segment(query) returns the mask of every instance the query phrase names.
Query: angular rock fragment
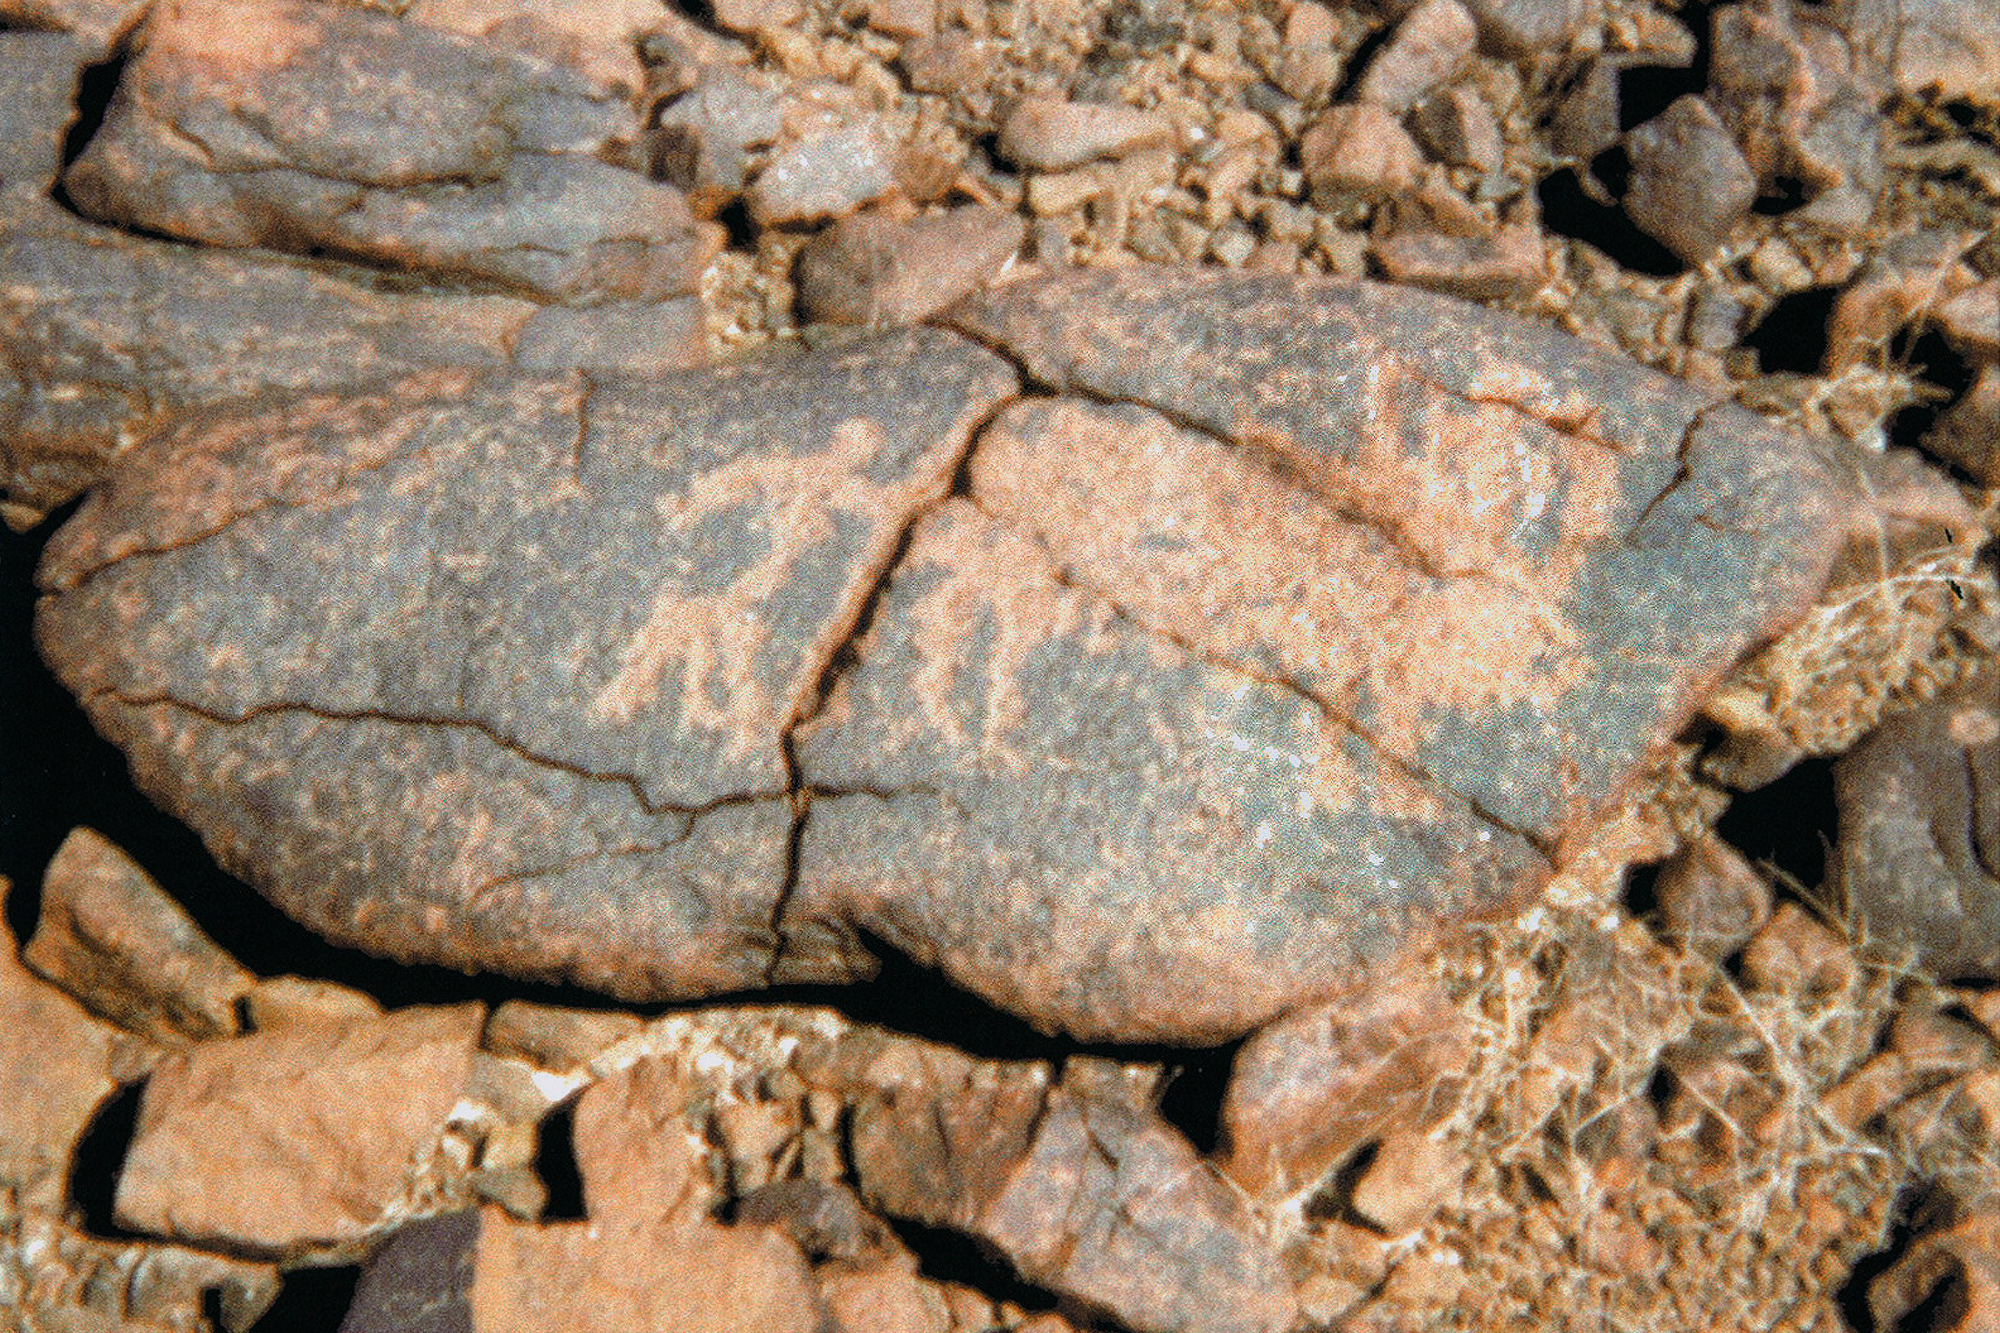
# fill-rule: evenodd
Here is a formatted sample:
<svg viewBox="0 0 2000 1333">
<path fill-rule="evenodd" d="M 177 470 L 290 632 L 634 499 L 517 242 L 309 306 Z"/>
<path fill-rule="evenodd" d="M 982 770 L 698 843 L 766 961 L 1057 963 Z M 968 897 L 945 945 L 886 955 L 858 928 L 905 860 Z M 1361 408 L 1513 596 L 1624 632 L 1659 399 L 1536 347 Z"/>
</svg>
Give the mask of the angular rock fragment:
<svg viewBox="0 0 2000 1333">
<path fill-rule="evenodd" d="M 23 953 L 23 961 L 39 974 L 70 992 L 97 1014 L 171 1048 L 237 1032 L 237 1004 L 250 990 L 256 979 L 210 939 L 138 865 L 95 831 L 78 827 L 60 845 L 44 880 L 39 927 Z"/>
<path fill-rule="evenodd" d="M 309 1025 L 204 1044 L 164 1060 L 146 1084 L 137 1129 L 117 1186 L 116 1209 L 120 1225 L 157 1235 L 244 1252 L 278 1255 L 303 1246 L 354 1243 L 381 1227 L 443 1126 L 465 1082 L 483 1014 L 478 1006 L 400 1011 L 377 1019 Z"/>
<path fill-rule="evenodd" d="M 1756 197 L 1757 183 L 1728 130 L 1705 100 L 1691 95 L 1676 100 L 1667 110 L 1633 130 L 1627 137 L 1633 176 L 1623 206 L 1634 224 L 1690 264 L 1700 264 L 1725 241 L 1736 222 L 1747 213 Z"/>
<path fill-rule="evenodd" d="M 1272 1333 L 1289 1327 L 1296 1314 L 1290 1287 L 1235 1195 L 1182 1137 L 1147 1110 L 1066 1082 L 1051 1087 L 1039 1067 L 1008 1069 L 934 1048 L 921 1057 L 922 1081 L 890 1083 L 855 1106 L 851 1149 L 863 1194 L 890 1213 L 969 1232 L 996 1248 L 1029 1281 L 1052 1288 L 1140 1333 L 1192 1330 Z"/>
<path fill-rule="evenodd" d="M 1983 367 L 1963 398 L 1946 412 L 1923 440 L 1923 447 L 1929 454 L 1961 467 L 1981 486 L 2000 486 L 2000 367 Z"/>
<path fill-rule="evenodd" d="M 1400 20 L 1392 36 L 1368 64 L 1353 92 L 1358 101 L 1377 103 L 1401 114 L 1433 90 L 1453 79 L 1471 58 L 1477 35 L 1474 18 L 1458 0 L 1423 0 Z"/>
<path fill-rule="evenodd" d="M 105 1240 L 59 1217 L 32 1209 L 10 1215 L 0 1232 L 7 1249 L 0 1266 L 0 1291 L 5 1293 L 11 1328 L 33 1333 L 178 1333 L 217 1326 L 229 1333 L 247 1333 L 280 1295 L 281 1278 L 274 1265 L 182 1247 L 130 1240 Z"/>
<path fill-rule="evenodd" d="M 632 110 L 568 69 L 381 13 L 295 0 L 161 0 L 147 24 L 145 46 L 127 68 L 102 128 L 64 178 L 70 198 L 90 217 L 216 245 L 327 253 L 558 300 L 656 300 L 688 294 L 721 238 L 715 228 L 695 222 L 681 193 L 593 156 L 614 139 L 638 135 Z"/>
<path fill-rule="evenodd" d="M 1773 886 L 1737 850 L 1716 837 L 1701 837 L 1662 866 L 1654 888 L 1665 936 L 1673 943 L 1718 962 L 1737 952 L 1770 921 L 1774 908 Z"/>
<path fill-rule="evenodd" d="M 1224 1041 L 1349 986 L 1360 971 L 1524 899 L 1722 669 L 1808 602 L 1864 505 L 1831 449 L 1511 318 L 1394 288 L 1265 276 L 1165 277 L 1141 271 L 1073 276 L 999 290 L 947 316 L 1037 382 L 1024 400 L 1007 361 L 945 331 L 916 331 L 658 381 L 440 374 L 367 391 L 193 414 L 95 494 L 46 555 L 40 645 L 157 799 L 201 829 L 219 858 L 325 934 L 395 956 L 575 980 L 630 997 L 693 996 L 787 980 L 849 980 L 871 973 L 878 945 L 901 951 L 1043 1027 L 1106 1040 Z"/>
<path fill-rule="evenodd" d="M 1142 149 L 1170 144 L 1175 136 L 1172 123 L 1164 113 L 1114 104 L 1084 103 L 1044 97 L 1030 97 L 1018 104 L 1002 126 L 997 146 L 1002 158 L 1017 165 L 1043 171 L 1062 171 L 1101 158 L 1124 156 Z"/>
<path fill-rule="evenodd" d="M 879 327 L 916 323 L 998 273 L 1019 249 L 1025 235 L 1025 222 L 1018 214 L 992 206 L 969 206 L 901 222 L 873 213 L 842 219 L 815 238 L 800 254 L 797 278 L 799 308 L 812 320 Z"/>
<path fill-rule="evenodd" d="M 1917 965 L 1945 980 L 2000 980 L 2000 676 L 1987 672 L 1940 699 L 1892 718 L 1835 765 L 1835 780 L 1841 820 L 1832 873 L 1846 904 L 1864 922 L 1870 943 L 1882 952 L 1911 955 Z"/>
</svg>

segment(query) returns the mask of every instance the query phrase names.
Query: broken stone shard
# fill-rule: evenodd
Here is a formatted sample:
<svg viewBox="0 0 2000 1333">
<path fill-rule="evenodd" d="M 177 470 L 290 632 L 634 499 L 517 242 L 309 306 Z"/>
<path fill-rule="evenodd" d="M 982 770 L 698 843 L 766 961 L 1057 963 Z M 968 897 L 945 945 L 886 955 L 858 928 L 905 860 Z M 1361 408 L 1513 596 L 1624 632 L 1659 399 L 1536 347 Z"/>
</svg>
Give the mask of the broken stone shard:
<svg viewBox="0 0 2000 1333">
<path fill-rule="evenodd" d="M 1369 283 L 1131 271 L 1020 282 L 954 308 L 934 327 L 655 380 L 447 370 L 353 393 L 297 395 L 189 413 L 132 455 L 47 548 L 38 642 L 155 799 L 200 829 L 222 862 L 331 937 L 395 956 L 578 981 L 632 998 L 689 997 L 784 981 L 857 980 L 894 948 L 1042 1027 L 1094 1039 L 1222 1042 L 1314 1002 L 1531 893 L 1720 672 L 1810 602 L 1864 503 L 1832 448 L 1501 313 Z"/>
</svg>

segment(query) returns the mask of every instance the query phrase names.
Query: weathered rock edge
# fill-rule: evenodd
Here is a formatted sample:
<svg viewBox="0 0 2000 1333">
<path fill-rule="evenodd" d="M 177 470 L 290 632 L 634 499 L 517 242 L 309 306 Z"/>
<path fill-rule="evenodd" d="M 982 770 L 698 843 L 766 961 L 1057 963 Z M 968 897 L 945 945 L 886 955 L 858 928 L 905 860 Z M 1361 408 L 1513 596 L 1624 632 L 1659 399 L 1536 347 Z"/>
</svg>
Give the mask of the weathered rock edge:
<svg viewBox="0 0 2000 1333">
<path fill-rule="evenodd" d="M 1133 272 L 1075 274 L 1009 287 L 946 313 L 941 326 L 655 380 L 464 371 L 189 413 L 97 490 L 47 548 L 36 634 L 45 655 L 156 800 L 200 831 L 221 862 L 328 937 L 392 956 L 575 981 L 630 998 L 692 998 L 779 982 L 857 980 L 892 946 L 1043 1028 L 1104 1040 L 1223 1041 L 1366 979 L 1366 968 L 1529 896 L 1715 676 L 1807 605 L 1864 505 L 1854 459 L 1559 334 L 1449 299 L 1341 280 Z"/>
</svg>

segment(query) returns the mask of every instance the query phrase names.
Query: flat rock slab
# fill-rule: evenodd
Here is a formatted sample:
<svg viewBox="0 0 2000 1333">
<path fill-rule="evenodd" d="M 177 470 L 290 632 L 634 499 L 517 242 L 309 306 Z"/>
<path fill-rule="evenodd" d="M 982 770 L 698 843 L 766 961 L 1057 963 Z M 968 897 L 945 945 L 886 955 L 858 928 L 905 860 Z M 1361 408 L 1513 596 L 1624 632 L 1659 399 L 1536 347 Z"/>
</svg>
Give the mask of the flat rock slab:
<svg viewBox="0 0 2000 1333">
<path fill-rule="evenodd" d="M 1447 299 L 1347 281 L 1133 271 L 1019 284 L 953 310 L 946 325 L 654 381 L 447 371 L 382 388 L 196 412 L 134 454 L 47 548 L 38 641 L 155 798 L 200 829 L 221 860 L 320 931 L 384 954 L 584 982 L 635 999 L 867 976 L 881 946 L 902 950 L 1044 1028 L 1110 1040 L 1222 1041 L 1354 985 L 1367 969 L 1525 899 L 1717 675 L 1811 601 L 1863 505 L 1849 467 L 1824 446 L 1555 333 Z"/>
</svg>

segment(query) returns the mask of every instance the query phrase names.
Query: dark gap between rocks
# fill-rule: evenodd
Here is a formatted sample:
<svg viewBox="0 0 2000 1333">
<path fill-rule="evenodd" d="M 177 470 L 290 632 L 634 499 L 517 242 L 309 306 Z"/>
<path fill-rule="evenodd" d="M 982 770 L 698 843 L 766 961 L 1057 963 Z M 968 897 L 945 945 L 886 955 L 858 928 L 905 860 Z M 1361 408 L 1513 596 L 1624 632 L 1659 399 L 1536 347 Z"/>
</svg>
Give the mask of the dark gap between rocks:
<svg viewBox="0 0 2000 1333">
<path fill-rule="evenodd" d="M 1799 178 L 1781 175 L 1772 182 L 1771 186 L 1754 200 L 1751 207 L 1751 213 L 1762 216 L 1779 216 L 1793 211 L 1809 202 L 1811 198 L 1806 183 Z"/>
<path fill-rule="evenodd" d="M 1157 1107 L 1161 1118 L 1178 1129 L 1203 1156 L 1212 1156 L 1221 1147 L 1223 1103 L 1240 1043 L 1183 1054 L 1167 1061 L 1167 1082 Z"/>
<path fill-rule="evenodd" d="M 1586 188 L 1576 168 L 1568 167 L 1544 177 L 1536 188 L 1544 224 L 1551 232 L 1592 245 L 1622 267 L 1647 276 L 1666 277 L 1685 272 L 1685 266 L 1670 250 L 1635 226 L 1618 205 L 1602 202 Z M 1616 177 L 1623 152 L 1615 149 L 1599 156 L 1603 169 Z"/>
<path fill-rule="evenodd" d="M 1966 394 L 1977 375 L 1971 362 L 1961 354 L 1936 329 L 1905 329 L 1894 337 L 1889 348 L 1891 364 L 1905 368 L 1918 382 L 1922 398 L 1894 412 L 1887 423 L 1888 443 L 1893 447 L 1917 448 L 1942 415 Z"/>
<path fill-rule="evenodd" d="M 1656 886 L 1660 870 L 1659 863 L 1636 867 L 1628 873 L 1621 894 L 1621 904 L 1630 916 L 1651 923 L 1658 906 Z"/>
<path fill-rule="evenodd" d="M 1783 373 L 1810 375 L 1819 373 L 1826 359 L 1829 328 L 1839 291 L 1834 286 L 1808 288 L 1782 297 L 1742 339 L 1741 345 L 1757 353 L 1759 371 L 1766 374 Z"/>
<path fill-rule="evenodd" d="M 1716 832 L 1754 863 L 1770 863 L 1809 891 L 1822 885 L 1826 873 L 1828 848 L 1837 830 L 1838 810 L 1834 792 L 1833 761 L 1824 757 L 1801 760 L 1790 771 L 1763 787 L 1737 794 L 1716 825 Z"/>
<path fill-rule="evenodd" d="M 1009 1302 L 1033 1314 L 1057 1309 L 1061 1302 L 1056 1294 L 1021 1279 L 1004 1257 L 977 1238 L 950 1229 L 934 1227 L 883 1215 L 882 1220 L 918 1259 L 918 1273 L 933 1280 L 966 1286 L 997 1302 Z"/>
<path fill-rule="evenodd" d="M 1388 44 L 1400 24 L 1400 20 L 1386 22 L 1369 34 L 1348 54 L 1338 82 L 1326 99 L 1329 106 L 1336 106 L 1352 100 L 1355 89 L 1381 49 Z"/>
<path fill-rule="evenodd" d="M 75 116 L 65 134 L 62 146 L 61 168 L 50 196 L 55 203 L 69 212 L 82 216 L 66 189 L 67 173 L 102 127 L 130 56 L 129 50 L 122 42 L 105 61 L 85 66 L 80 72 L 75 97 Z"/>
<path fill-rule="evenodd" d="M 548 1193 L 541 1215 L 542 1221 L 577 1221 L 587 1217 L 581 1172 L 574 1145 L 574 1101 L 554 1107 L 540 1122 L 533 1168 Z"/>
<path fill-rule="evenodd" d="M 142 1080 L 118 1089 L 104 1100 L 76 1146 L 69 1185 L 70 1198 L 79 1210 L 82 1227 L 93 1235 L 109 1239 L 140 1238 L 115 1222 L 115 1196 L 117 1183 L 136 1132 L 136 1123 L 146 1083 Z"/>
<path fill-rule="evenodd" d="M 1380 1140 L 1373 1140 L 1362 1146 L 1325 1179 L 1304 1204 L 1303 1215 L 1306 1222 L 1321 1224 L 1336 1221 L 1377 1230 L 1355 1211 L 1353 1201 L 1355 1190 L 1372 1165 L 1380 1150 Z"/>
<path fill-rule="evenodd" d="M 351 1306 L 361 1271 L 358 1267 L 333 1267 L 329 1268 L 301 1268 L 285 1273 L 279 1295 L 265 1314 L 251 1326 L 249 1333 L 338 1333 Z"/>
</svg>

